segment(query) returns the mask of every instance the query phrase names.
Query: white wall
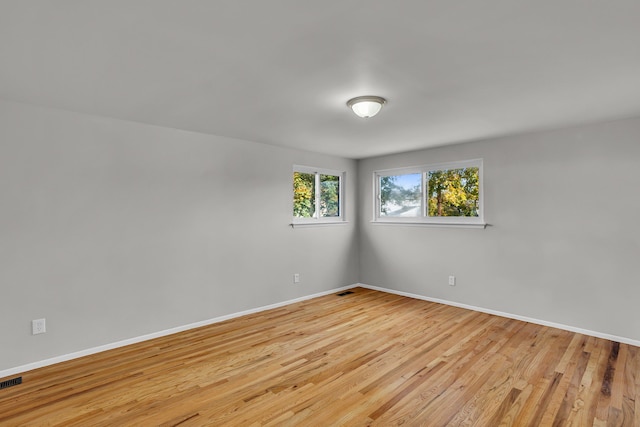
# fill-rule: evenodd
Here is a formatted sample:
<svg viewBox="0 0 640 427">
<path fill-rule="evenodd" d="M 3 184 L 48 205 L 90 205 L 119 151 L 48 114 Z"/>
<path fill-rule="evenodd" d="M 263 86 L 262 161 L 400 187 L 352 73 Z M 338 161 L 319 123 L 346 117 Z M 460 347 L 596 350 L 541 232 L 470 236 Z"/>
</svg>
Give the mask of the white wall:
<svg viewBox="0 0 640 427">
<path fill-rule="evenodd" d="M 3 344 L 0 353 L 0 371 L 81 350 L 336 288 L 358 282 L 357 231 L 355 224 L 355 161 L 230 139 L 0 101 L 0 335 Z M 290 229 L 292 164 L 303 164 L 347 171 L 347 226 Z M 30 320 L 46 317 L 48 333 L 35 336 L 30 335 Z M 300 285 L 291 284 L 294 271 L 303 277 Z"/>
<path fill-rule="evenodd" d="M 640 118 L 498 139 L 355 161 L 237 140 L 0 101 L 0 335 L 4 344 L 0 353 L 0 371 L 58 356 L 360 282 L 628 338 L 640 341 L 639 283 L 640 233 L 637 218 L 640 208 Z M 372 224 L 372 176 L 373 170 L 483 157 L 488 229 L 428 228 Z M 291 229 L 291 171 L 293 163 L 347 170 L 347 226 Z M 30 319 L 46 317 L 48 333 L 31 336 Z M 292 285 L 293 272 L 302 273 L 302 285 Z M 449 274 L 457 275 L 457 287 L 446 285 Z"/>
<path fill-rule="evenodd" d="M 360 280 L 367 284 L 512 314 L 640 341 L 640 317 L 637 310 L 640 297 L 640 118 L 606 123 L 476 142 L 363 160 L 359 165 Z M 372 174 L 374 170 L 468 159 L 484 158 L 485 219 L 492 225 L 486 229 L 431 228 L 372 224 Z M 457 286 L 451 288 L 447 283 L 448 274 L 457 276 Z"/>
</svg>

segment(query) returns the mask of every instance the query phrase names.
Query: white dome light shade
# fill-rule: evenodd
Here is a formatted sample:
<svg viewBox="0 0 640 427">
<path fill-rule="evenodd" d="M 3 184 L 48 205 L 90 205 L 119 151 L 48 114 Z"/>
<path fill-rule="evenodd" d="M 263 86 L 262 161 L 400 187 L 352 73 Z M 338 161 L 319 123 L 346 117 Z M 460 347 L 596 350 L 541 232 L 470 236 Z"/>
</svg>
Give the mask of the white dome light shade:
<svg viewBox="0 0 640 427">
<path fill-rule="evenodd" d="M 376 96 L 361 96 L 352 99 L 347 102 L 347 106 L 351 108 L 355 114 L 362 118 L 369 118 L 375 116 L 381 110 L 382 106 L 386 103 L 386 99 Z"/>
</svg>

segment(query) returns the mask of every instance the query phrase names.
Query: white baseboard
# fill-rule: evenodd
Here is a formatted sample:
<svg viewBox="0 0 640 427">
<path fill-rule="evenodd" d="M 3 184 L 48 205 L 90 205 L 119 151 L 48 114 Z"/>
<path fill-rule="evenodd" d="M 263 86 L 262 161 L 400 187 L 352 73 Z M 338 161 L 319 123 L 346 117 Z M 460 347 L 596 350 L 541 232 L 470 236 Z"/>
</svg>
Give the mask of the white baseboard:
<svg viewBox="0 0 640 427">
<path fill-rule="evenodd" d="M 209 325 L 242 316 L 272 309 L 330 294 L 353 288 L 359 285 L 349 285 L 342 287 L 273 304 L 226 315 L 173 328 L 120 341 L 91 348 L 35 362 L 3 370 L 0 370 L 0 378 L 6 377 L 62 362 L 105 351 L 153 339 L 196 328 Z"/>
<path fill-rule="evenodd" d="M 589 330 L 542 320 L 527 317 L 498 311 L 440 299 L 428 297 L 421 295 L 380 287 L 360 283 L 356 285 L 365 288 L 412 298 L 443 304 L 499 316 L 541 325 L 555 328 L 586 335 L 640 347 L 640 341 L 627 338 Z"/>
<path fill-rule="evenodd" d="M 357 287 L 361 287 L 379 291 L 471 310 L 513 319 L 565 330 L 640 347 L 640 341 L 556 323 L 469 305 L 386 288 L 359 283 L 350 285 L 265 306 L 226 315 L 173 328 L 120 341 L 91 348 L 47 359 L 0 371 L 0 378 L 6 377 L 62 362 L 105 351 L 118 348 L 137 343 L 212 324 L 235 318 L 276 308 Z"/>
</svg>

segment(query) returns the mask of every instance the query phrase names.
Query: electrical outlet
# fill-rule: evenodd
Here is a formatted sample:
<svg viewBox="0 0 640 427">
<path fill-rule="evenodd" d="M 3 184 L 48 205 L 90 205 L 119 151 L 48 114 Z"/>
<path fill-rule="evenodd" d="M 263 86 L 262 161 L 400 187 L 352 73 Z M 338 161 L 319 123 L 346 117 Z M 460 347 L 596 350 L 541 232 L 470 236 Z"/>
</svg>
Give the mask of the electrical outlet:
<svg viewBox="0 0 640 427">
<path fill-rule="evenodd" d="M 295 284 L 299 284 L 300 282 L 300 275 L 299 273 L 295 273 L 293 276 L 293 283 Z"/>
<path fill-rule="evenodd" d="M 32 320 L 32 333 L 33 335 L 46 333 L 46 319 L 42 318 L 44 319 L 38 319 Z"/>
<path fill-rule="evenodd" d="M 456 280 L 455 276 L 449 276 L 448 280 L 448 284 L 451 286 L 455 286 L 456 284 Z"/>
</svg>

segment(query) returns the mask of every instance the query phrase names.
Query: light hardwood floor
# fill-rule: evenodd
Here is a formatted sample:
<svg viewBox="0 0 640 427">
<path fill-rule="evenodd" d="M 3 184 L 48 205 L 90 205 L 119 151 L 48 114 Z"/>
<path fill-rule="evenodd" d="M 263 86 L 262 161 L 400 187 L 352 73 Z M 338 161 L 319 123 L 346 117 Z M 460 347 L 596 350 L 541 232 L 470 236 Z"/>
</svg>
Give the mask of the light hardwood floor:
<svg viewBox="0 0 640 427">
<path fill-rule="evenodd" d="M 356 287 L 353 294 L 342 296 L 331 295 L 23 373 L 24 384 L 0 390 L 0 426 L 60 425 L 103 426 L 239 426 L 270 425 L 312 426 L 363 425 L 445 426 L 452 425 L 505 426 L 640 426 L 640 348 L 533 324 Z"/>
</svg>

